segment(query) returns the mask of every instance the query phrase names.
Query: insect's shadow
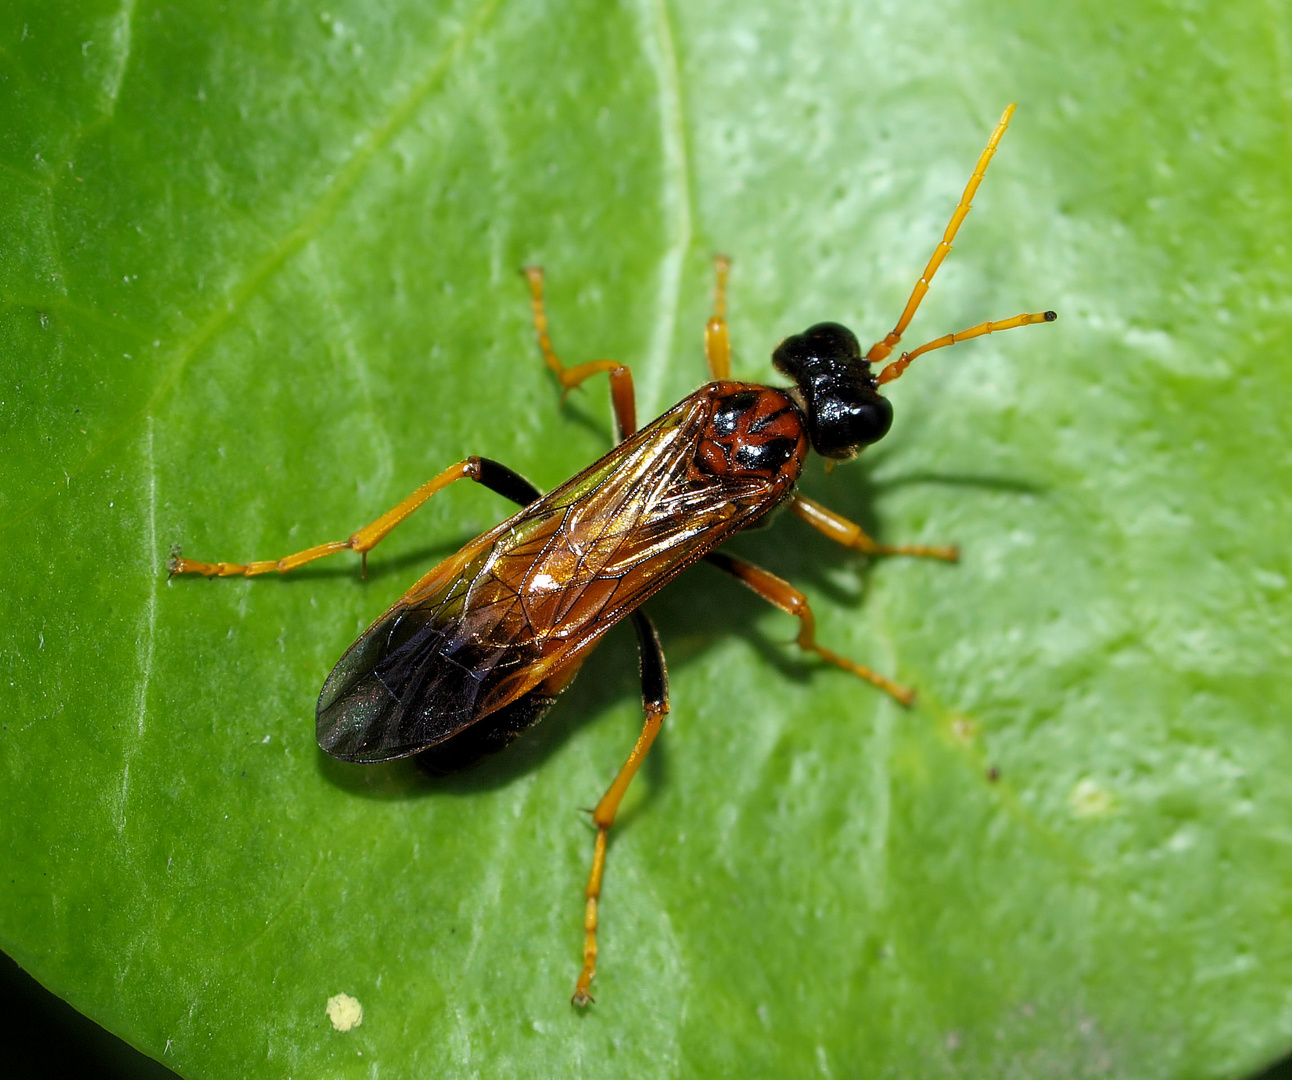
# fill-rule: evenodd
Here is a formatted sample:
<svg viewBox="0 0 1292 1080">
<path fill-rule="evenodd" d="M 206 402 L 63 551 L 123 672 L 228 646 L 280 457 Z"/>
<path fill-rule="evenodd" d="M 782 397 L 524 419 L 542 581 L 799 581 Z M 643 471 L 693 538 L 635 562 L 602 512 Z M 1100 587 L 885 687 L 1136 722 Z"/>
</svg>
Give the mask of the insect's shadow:
<svg viewBox="0 0 1292 1080">
<path fill-rule="evenodd" d="M 413 759 L 375 765 L 348 765 L 318 751 L 318 768 L 328 781 L 362 798 L 397 799 L 464 796 L 503 787 L 540 766 L 612 705 L 639 698 L 638 662 L 632 629 L 623 623 L 613 629 L 586 662 L 579 676 L 546 717 L 504 752 L 486 758 L 464 772 L 438 777 L 425 774 Z M 767 629 L 759 625 L 769 605 L 729 576 L 702 563 L 685 572 L 644 606 L 656 625 L 667 657 L 671 642 L 686 642 L 671 659 L 671 670 L 680 672 L 732 633 L 743 638 L 786 678 L 805 685 L 815 677 L 820 662 L 792 647 L 798 624 L 787 617 Z M 875 561 L 837 545 L 788 514 L 777 514 L 767 527 L 744 532 L 731 542 L 729 549 L 801 587 L 812 597 L 823 597 L 840 607 L 862 608 Z M 888 536 L 881 513 L 884 494 L 905 486 L 930 484 L 969 490 L 1043 494 L 1046 488 L 1021 478 L 921 471 L 874 479 L 875 467 L 885 465 L 883 454 L 873 454 L 826 477 L 819 462 L 804 475 L 800 490 L 861 525 L 868 534 L 886 542 L 905 538 Z M 369 566 L 370 580 L 426 566 L 428 558 L 455 548 L 438 545 Z M 660 739 L 642 766 L 650 789 L 640 811 L 667 782 L 669 773 L 668 740 Z M 624 730 L 624 756 L 638 731 Z M 685 703 L 673 700 L 674 713 L 685 717 Z M 607 762 L 607 781 L 622 760 Z M 936 565 L 937 572 L 956 573 L 955 567 Z M 936 537 L 937 542 L 954 542 L 956 537 Z M 601 792 L 588 792 L 589 806 Z M 838 573 L 849 566 L 853 574 Z"/>
<path fill-rule="evenodd" d="M 606 433 L 606 422 L 604 413 L 597 417 L 586 407 L 581 407 L 587 399 L 586 386 L 581 385 L 572 389 L 567 397 L 560 405 L 560 413 L 563 421 L 571 422 L 583 428 L 599 438 L 604 438 Z"/>
</svg>

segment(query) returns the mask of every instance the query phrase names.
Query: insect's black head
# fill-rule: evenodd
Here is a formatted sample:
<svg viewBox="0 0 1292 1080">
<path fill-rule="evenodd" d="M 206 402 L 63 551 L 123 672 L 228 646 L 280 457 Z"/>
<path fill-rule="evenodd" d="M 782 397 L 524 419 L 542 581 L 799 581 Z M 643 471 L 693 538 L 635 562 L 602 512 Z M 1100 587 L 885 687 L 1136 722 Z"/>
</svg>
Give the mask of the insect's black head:
<svg viewBox="0 0 1292 1080">
<path fill-rule="evenodd" d="M 795 380 L 802 396 L 809 436 L 814 450 L 827 458 L 849 459 L 864 447 L 881 439 L 889 430 L 892 420 L 892 404 L 880 395 L 868 361 L 863 359 L 857 338 L 850 330 L 836 323 L 818 323 L 800 334 L 786 338 L 773 353 L 773 363 L 777 370 Z"/>
</svg>

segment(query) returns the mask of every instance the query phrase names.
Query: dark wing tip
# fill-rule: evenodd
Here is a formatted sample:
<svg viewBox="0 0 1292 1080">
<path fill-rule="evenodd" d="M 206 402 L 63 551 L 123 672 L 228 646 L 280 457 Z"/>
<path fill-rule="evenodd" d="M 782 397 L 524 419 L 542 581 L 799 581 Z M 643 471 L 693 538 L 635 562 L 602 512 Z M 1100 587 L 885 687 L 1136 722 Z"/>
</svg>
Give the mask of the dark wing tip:
<svg viewBox="0 0 1292 1080">
<path fill-rule="evenodd" d="M 320 692 L 316 712 L 316 736 L 320 748 L 333 757 L 349 762 L 376 763 L 411 756 L 442 741 L 473 722 L 481 681 L 489 666 L 470 663 L 459 648 L 453 656 L 443 652 L 455 643 L 424 609 L 396 605 L 353 644 L 333 668 Z"/>
<path fill-rule="evenodd" d="M 379 735 L 389 725 L 384 723 L 399 704 L 370 672 L 338 693 L 331 693 L 333 680 L 330 676 L 320 697 L 316 717 L 316 735 L 319 746 L 328 754 L 341 760 L 355 762 L 374 762 L 398 758 L 417 749 L 400 752 L 399 748 L 389 746 Z"/>
<path fill-rule="evenodd" d="M 390 736 L 398 731 L 403 710 L 399 699 L 386 685 L 374 670 L 387 653 L 388 632 L 400 613 L 395 608 L 360 637 L 337 662 L 321 689 L 316 711 L 316 736 L 320 748 L 333 757 L 349 762 L 376 762 L 396 759 L 423 747 L 402 747 Z"/>
</svg>

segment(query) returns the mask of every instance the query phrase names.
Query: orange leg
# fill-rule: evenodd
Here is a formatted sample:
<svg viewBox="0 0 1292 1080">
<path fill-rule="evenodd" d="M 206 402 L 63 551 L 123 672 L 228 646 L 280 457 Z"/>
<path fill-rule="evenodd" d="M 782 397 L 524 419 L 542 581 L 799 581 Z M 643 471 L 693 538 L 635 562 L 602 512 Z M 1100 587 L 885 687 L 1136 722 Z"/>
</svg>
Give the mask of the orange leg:
<svg viewBox="0 0 1292 1080">
<path fill-rule="evenodd" d="M 704 342 L 706 358 L 713 380 L 725 380 L 730 378 L 731 360 L 729 328 L 726 319 L 726 286 L 730 265 L 729 257 L 719 255 L 714 259 L 716 280 L 715 285 L 714 312 L 705 327 Z"/>
<path fill-rule="evenodd" d="M 855 549 L 872 556 L 901 555 L 939 559 L 951 562 L 958 562 L 959 552 L 956 546 L 903 545 L 887 545 L 878 543 L 866 534 L 860 526 L 807 497 L 795 494 L 790 500 L 789 507 L 794 514 L 820 532 L 841 545 Z"/>
<path fill-rule="evenodd" d="M 458 480 L 469 478 L 523 505 L 540 496 L 537 489 L 517 474 L 490 459 L 473 456 L 447 468 L 374 522 L 353 534 L 347 540 L 327 543 L 274 560 L 255 561 L 245 564 L 220 562 L 211 564 L 184 558 L 176 552 L 166 563 L 170 575 L 194 573 L 206 576 L 255 576 L 273 571 L 285 573 L 315 560 L 341 551 L 352 550 L 362 554 L 365 573 L 367 553 L 400 523 L 439 491 Z"/>
<path fill-rule="evenodd" d="M 544 361 L 563 387 L 562 402 L 569 391 L 600 372 L 608 372 L 612 401 L 621 439 L 631 436 L 636 430 L 635 394 L 631 371 L 627 366 L 612 360 L 597 360 L 566 368 L 552 348 L 545 311 L 543 288 L 543 272 L 537 265 L 523 268 L 530 288 L 534 328 Z"/>
<path fill-rule="evenodd" d="M 593 821 L 597 829 L 593 863 L 586 889 L 584 960 L 572 999 L 574 1006 L 586 1006 L 593 1001 L 589 989 L 596 972 L 598 909 L 606 852 L 608 831 L 613 824 L 620 804 L 632 780 L 659 732 L 664 717 L 669 711 L 667 677 L 662 650 L 653 626 L 643 612 L 637 611 L 631 617 L 638 637 L 643 691 L 643 706 L 646 716 L 643 729 L 627 760 L 593 811 Z"/>
<path fill-rule="evenodd" d="M 896 683 L 871 669 L 832 652 L 817 644 L 815 640 L 815 620 L 805 595 L 777 576 L 753 564 L 722 553 L 712 552 L 705 559 L 738 579 L 770 603 L 800 620 L 800 630 L 797 642 L 800 648 L 814 653 L 827 662 L 867 681 L 887 693 L 904 706 L 912 705 L 916 691 Z"/>
</svg>

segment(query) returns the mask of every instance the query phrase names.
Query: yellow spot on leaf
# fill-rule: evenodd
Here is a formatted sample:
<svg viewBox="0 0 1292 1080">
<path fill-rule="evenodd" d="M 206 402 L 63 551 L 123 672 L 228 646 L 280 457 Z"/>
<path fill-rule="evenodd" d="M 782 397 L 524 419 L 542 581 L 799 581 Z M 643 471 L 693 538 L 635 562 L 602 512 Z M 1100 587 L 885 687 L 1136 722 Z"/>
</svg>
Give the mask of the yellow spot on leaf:
<svg viewBox="0 0 1292 1080">
<path fill-rule="evenodd" d="M 344 993 L 340 993 L 328 999 L 326 1009 L 327 1015 L 336 1030 L 342 1032 L 347 1032 L 361 1024 L 363 1017 L 363 1010 L 361 1004 L 356 998 Z"/>
<path fill-rule="evenodd" d="M 1101 816 L 1110 812 L 1113 806 L 1113 796 L 1090 778 L 1083 778 L 1074 787 L 1068 798 L 1074 816 L 1080 818 Z"/>
</svg>

